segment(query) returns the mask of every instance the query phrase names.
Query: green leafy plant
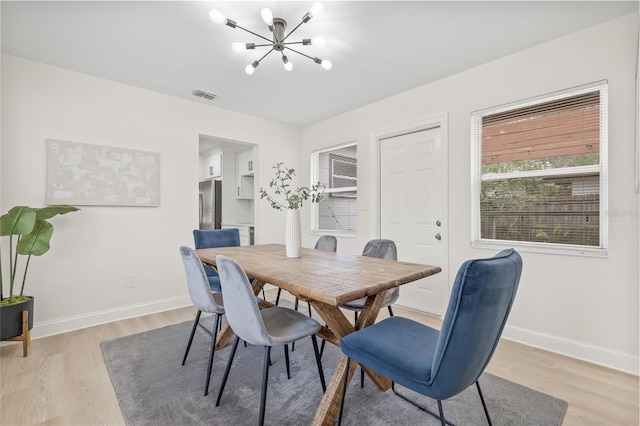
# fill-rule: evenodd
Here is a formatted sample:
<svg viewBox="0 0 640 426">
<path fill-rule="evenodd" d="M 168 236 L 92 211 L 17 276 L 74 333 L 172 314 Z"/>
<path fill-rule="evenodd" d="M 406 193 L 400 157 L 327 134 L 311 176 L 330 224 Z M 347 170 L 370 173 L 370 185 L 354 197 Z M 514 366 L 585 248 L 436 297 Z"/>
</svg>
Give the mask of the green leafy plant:
<svg viewBox="0 0 640 426">
<path fill-rule="evenodd" d="M 8 257 L 8 269 L 9 293 L 7 298 L 4 297 L 4 290 L 2 254 L 0 252 L 0 306 L 18 303 L 29 298 L 24 295 L 24 291 L 29 264 L 32 256 L 40 256 L 48 252 L 50 248 L 50 242 L 54 228 L 47 220 L 57 215 L 80 210 L 76 207 L 65 205 L 57 205 L 40 208 L 33 208 L 25 206 L 16 206 L 0 217 L 0 236 L 9 236 Z M 20 255 L 27 256 L 21 276 L 17 274 L 18 270 L 18 259 Z M 20 295 L 14 295 L 14 285 L 21 277 Z"/>
<path fill-rule="evenodd" d="M 324 196 L 319 182 L 311 187 L 299 187 L 295 189 L 291 188 L 291 183 L 295 174 L 295 169 L 285 167 L 281 161 L 272 167 L 275 171 L 275 177 L 270 181 L 269 186 L 273 191 L 275 195 L 285 199 L 280 201 L 274 196 L 267 192 L 264 188 L 260 188 L 260 199 L 266 198 L 273 208 L 279 210 L 287 209 L 294 210 L 302 207 L 303 202 L 311 198 L 311 202 L 320 202 Z"/>
</svg>

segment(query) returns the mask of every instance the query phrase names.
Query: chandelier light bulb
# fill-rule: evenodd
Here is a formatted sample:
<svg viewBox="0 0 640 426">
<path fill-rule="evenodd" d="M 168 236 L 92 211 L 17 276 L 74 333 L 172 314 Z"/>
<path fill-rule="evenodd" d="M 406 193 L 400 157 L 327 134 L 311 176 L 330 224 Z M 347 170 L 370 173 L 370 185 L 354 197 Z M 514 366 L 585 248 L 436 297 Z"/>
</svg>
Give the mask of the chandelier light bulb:
<svg viewBox="0 0 640 426">
<path fill-rule="evenodd" d="M 325 47 L 327 42 L 325 37 L 323 36 L 319 36 L 311 39 L 311 44 L 315 46 L 321 47 L 321 48 Z"/>
<path fill-rule="evenodd" d="M 292 64 L 285 55 L 282 58 L 284 63 L 284 67 L 286 71 L 290 71 L 293 69 L 293 65 Z"/>
<path fill-rule="evenodd" d="M 261 12 L 261 16 L 263 20 L 269 27 L 273 26 L 273 15 L 271 10 L 267 8 L 263 8 Z"/>
<path fill-rule="evenodd" d="M 309 12 L 310 13 L 312 17 L 318 16 L 323 12 L 324 8 L 321 2 L 315 2 L 312 6 Z"/>
<path fill-rule="evenodd" d="M 226 19 L 226 17 L 220 12 L 214 9 L 212 9 L 209 13 L 209 17 L 212 22 L 221 24 L 225 23 Z"/>
<path fill-rule="evenodd" d="M 241 42 L 233 42 L 232 45 L 232 50 L 237 53 L 241 52 L 246 50 L 246 44 Z"/>
<path fill-rule="evenodd" d="M 258 61 L 254 61 L 253 63 L 248 65 L 245 67 L 245 71 L 248 75 L 252 75 L 257 67 L 259 66 L 259 62 Z"/>
<path fill-rule="evenodd" d="M 320 66 L 326 70 L 330 70 L 332 67 L 332 62 L 328 60 L 322 60 Z"/>
</svg>

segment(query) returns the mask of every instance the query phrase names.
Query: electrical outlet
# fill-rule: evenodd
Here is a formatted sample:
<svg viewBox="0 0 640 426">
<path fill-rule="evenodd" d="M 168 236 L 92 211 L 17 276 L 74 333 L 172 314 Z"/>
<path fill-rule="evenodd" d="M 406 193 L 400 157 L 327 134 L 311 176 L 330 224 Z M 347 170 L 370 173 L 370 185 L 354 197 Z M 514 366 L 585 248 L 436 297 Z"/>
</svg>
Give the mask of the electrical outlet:
<svg viewBox="0 0 640 426">
<path fill-rule="evenodd" d="M 124 280 L 125 288 L 132 288 L 136 287 L 136 276 L 132 274 L 131 274 L 124 276 Z"/>
</svg>

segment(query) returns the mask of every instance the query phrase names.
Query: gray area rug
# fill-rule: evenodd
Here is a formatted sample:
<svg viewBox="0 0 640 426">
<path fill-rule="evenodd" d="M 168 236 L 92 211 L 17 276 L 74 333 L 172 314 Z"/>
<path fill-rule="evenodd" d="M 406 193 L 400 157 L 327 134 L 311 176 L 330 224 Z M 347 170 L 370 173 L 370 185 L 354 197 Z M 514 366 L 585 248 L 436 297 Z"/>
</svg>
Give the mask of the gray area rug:
<svg viewBox="0 0 640 426">
<path fill-rule="evenodd" d="M 200 330 L 196 333 L 186 365 L 180 366 L 193 322 L 186 322 L 139 334 L 102 342 L 103 355 L 125 420 L 128 425 L 253 425 L 257 424 L 262 370 L 263 348 L 239 345 L 220 406 L 215 408 L 215 402 L 231 347 L 216 351 L 209 395 L 203 396 L 210 337 Z M 267 395 L 266 425 L 309 425 L 323 396 L 310 338 L 296 342 L 295 351 L 290 352 L 291 380 L 286 378 L 283 348 L 273 348 Z M 494 425 L 561 425 L 567 406 L 566 402 L 486 373 L 479 379 Z M 358 371 L 348 388 L 343 425 L 439 425 L 439 421 L 396 396 L 391 391 L 381 392 L 366 378 L 363 390 L 359 385 Z M 486 419 L 476 389 L 472 386 L 461 394 L 442 403 L 446 419 L 458 425 L 486 425 Z M 327 343 L 322 360 L 326 378 L 328 384 L 340 354 L 340 349 Z M 410 396 L 425 402 L 431 410 L 437 412 L 436 402 L 414 394 Z M 202 320 L 210 330 L 212 323 L 212 316 Z"/>
</svg>

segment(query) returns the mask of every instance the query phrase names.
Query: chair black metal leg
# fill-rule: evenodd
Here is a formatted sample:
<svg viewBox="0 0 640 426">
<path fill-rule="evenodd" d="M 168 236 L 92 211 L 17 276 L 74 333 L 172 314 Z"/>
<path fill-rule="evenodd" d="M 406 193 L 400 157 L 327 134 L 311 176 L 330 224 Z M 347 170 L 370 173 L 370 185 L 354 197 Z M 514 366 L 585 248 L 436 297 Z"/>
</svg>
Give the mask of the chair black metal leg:
<svg viewBox="0 0 640 426">
<path fill-rule="evenodd" d="M 309 317 L 312 317 L 312 312 L 311 305 L 312 304 L 308 303 L 308 307 Z"/>
<path fill-rule="evenodd" d="M 389 314 L 390 316 L 394 316 L 393 311 L 391 305 L 389 305 L 388 308 Z"/>
<path fill-rule="evenodd" d="M 226 383 L 236 350 L 239 342 L 239 337 L 236 336 L 225 370 L 223 378 L 215 406 L 219 406 L 220 400 Z"/>
<path fill-rule="evenodd" d="M 318 369 L 322 388 L 323 389 L 323 393 L 326 392 L 326 388 L 325 379 L 321 362 L 320 358 L 320 354 L 318 349 L 317 340 L 315 335 L 311 335 L 314 351 L 315 356 Z"/>
<path fill-rule="evenodd" d="M 446 426 L 445 419 L 444 421 L 444 417 L 441 400 L 437 400 L 437 404 L 438 404 L 441 426 Z"/>
<path fill-rule="evenodd" d="M 261 392 L 260 408 L 259 421 L 259 425 L 262 426 L 264 425 L 264 420 L 266 401 L 267 387 L 269 367 L 269 361 L 271 346 L 265 346 L 265 350 L 263 368 L 263 374 Z"/>
<path fill-rule="evenodd" d="M 295 311 L 298 311 L 299 301 L 300 300 L 296 297 L 295 299 L 294 306 Z M 295 342 L 292 342 L 292 352 L 295 351 Z"/>
<path fill-rule="evenodd" d="M 322 358 L 322 356 L 326 342 L 323 338 L 322 340 L 320 350 L 320 358 Z"/>
<path fill-rule="evenodd" d="M 207 375 L 204 396 L 208 395 L 209 386 L 210 382 L 212 368 L 213 358 L 214 360 L 215 347 L 217 336 L 218 327 L 220 320 L 220 314 L 215 314 L 215 320 L 214 324 L 210 349 L 208 366 L 207 371 Z"/>
<path fill-rule="evenodd" d="M 358 316 L 358 312 L 356 311 L 354 311 L 354 324 L 357 323 Z"/>
<path fill-rule="evenodd" d="M 362 389 L 364 386 L 364 381 L 365 375 L 364 371 L 361 366 L 360 371 L 360 383 Z"/>
<path fill-rule="evenodd" d="M 278 288 L 277 297 L 276 295 L 275 305 L 278 305 L 279 303 L 279 301 L 281 294 L 282 289 L 280 288 Z"/>
<path fill-rule="evenodd" d="M 476 386 L 482 403 L 483 407 L 489 426 L 492 426 L 492 424 L 488 410 L 487 406 L 484 399 L 479 383 L 479 381 L 476 381 Z"/>
<path fill-rule="evenodd" d="M 347 358 L 347 360 L 344 380 L 343 383 L 343 389 L 339 414 L 338 421 L 338 426 L 342 425 L 341 424 L 344 406 L 344 402 L 346 397 L 346 392 L 348 381 L 349 370 L 351 358 Z"/>
<path fill-rule="evenodd" d="M 192 329 L 186 350 L 183 358 L 182 365 L 185 365 L 186 360 L 195 334 L 195 332 L 199 323 L 199 321 L 202 311 L 198 310 Z"/>
<path fill-rule="evenodd" d="M 290 369 L 289 360 L 288 345 L 284 345 L 285 361 L 286 366 L 287 378 L 290 379 Z"/>
<path fill-rule="evenodd" d="M 437 414 L 431 411 L 425 406 L 423 406 L 403 395 L 398 392 L 395 388 L 395 384 L 396 383 L 392 382 L 392 389 L 394 394 L 408 402 L 423 411 L 434 417 L 440 421 L 442 425 L 455 426 L 452 422 L 446 421 L 444 417 L 442 408 L 441 401 L 437 401 L 438 403 L 440 415 Z"/>
</svg>

